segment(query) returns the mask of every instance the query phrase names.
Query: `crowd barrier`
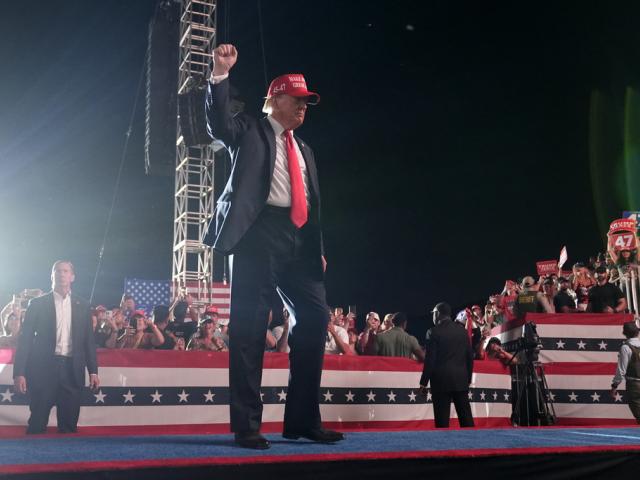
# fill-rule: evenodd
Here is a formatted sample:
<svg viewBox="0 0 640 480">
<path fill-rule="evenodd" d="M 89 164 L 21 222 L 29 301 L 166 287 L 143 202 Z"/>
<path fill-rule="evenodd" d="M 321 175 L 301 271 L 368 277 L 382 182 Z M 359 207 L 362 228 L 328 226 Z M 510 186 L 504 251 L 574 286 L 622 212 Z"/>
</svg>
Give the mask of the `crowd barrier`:
<svg viewBox="0 0 640 480">
<path fill-rule="evenodd" d="M 228 353 L 191 351 L 98 350 L 102 386 L 97 393 L 84 389 L 79 426 L 81 430 L 130 433 L 161 432 L 200 432 L 221 433 L 229 431 Z M 530 315 L 527 320 L 535 322 L 544 349 L 540 352 L 559 425 L 635 425 L 626 403 L 623 388 L 614 399 L 608 394 L 621 341 L 621 324 L 633 317 L 625 315 L 540 315 Z M 320 402 L 323 420 L 328 427 L 351 429 L 420 429 L 433 427 L 433 412 L 430 395 L 423 397 L 418 388 L 422 364 L 402 358 L 326 355 L 324 364 Z M 474 362 L 473 381 L 469 392 L 473 414 L 478 426 L 508 426 L 511 413 L 511 382 L 509 370 L 495 360 Z M 261 395 L 264 403 L 263 419 L 265 432 L 281 430 L 287 391 L 288 359 L 286 354 L 266 353 Z M 13 432 L 25 425 L 28 417 L 28 398 L 12 391 L 12 350 L 0 350 L 0 434 Z M 509 322 L 491 332 L 507 343 L 514 342 L 522 335 L 523 322 Z M 55 426 L 55 415 L 52 411 L 50 425 Z"/>
<path fill-rule="evenodd" d="M 617 283 L 625 295 L 628 307 L 631 312 L 637 315 L 640 313 L 639 296 L 640 279 L 639 279 L 635 269 L 629 269 L 628 273 L 622 275 L 619 279 Z"/>
<path fill-rule="evenodd" d="M 228 354 L 223 352 L 114 350 L 100 350 L 99 357 L 101 387 L 98 392 L 84 391 L 79 426 L 85 430 L 98 429 L 116 432 L 191 431 L 220 433 L 229 431 Z M 410 359 L 382 357 L 354 357 L 326 355 L 324 364 L 320 402 L 323 421 L 329 426 L 352 429 L 417 429 L 433 427 L 433 411 L 430 398 L 422 396 L 418 389 L 422 365 Z M 511 410 L 509 373 L 497 362 L 477 362 L 470 391 L 472 410 L 479 426 L 508 426 Z M 263 419 L 265 431 L 277 431 L 281 429 L 287 390 L 288 372 L 288 358 L 286 354 L 266 353 L 261 393 L 264 404 Z M 0 431 L 24 425 L 28 417 L 27 397 L 12 392 L 12 351 L 0 349 Z M 55 416 L 52 411 L 50 425 L 55 425 Z"/>
</svg>

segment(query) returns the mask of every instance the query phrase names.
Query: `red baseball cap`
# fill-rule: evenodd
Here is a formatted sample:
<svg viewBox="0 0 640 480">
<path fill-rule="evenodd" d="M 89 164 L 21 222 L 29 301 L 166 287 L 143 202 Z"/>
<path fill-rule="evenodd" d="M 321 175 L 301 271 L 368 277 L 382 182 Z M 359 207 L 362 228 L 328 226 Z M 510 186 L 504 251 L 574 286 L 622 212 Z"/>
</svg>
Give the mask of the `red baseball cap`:
<svg viewBox="0 0 640 480">
<path fill-rule="evenodd" d="M 218 309 L 217 307 L 213 305 L 206 306 L 205 313 L 212 313 L 219 314 Z"/>
<path fill-rule="evenodd" d="M 268 90 L 267 98 L 277 95 L 286 94 L 296 97 L 308 97 L 307 103 L 313 105 L 319 104 L 320 97 L 317 93 L 309 91 L 304 76 L 301 74 L 285 74 L 274 79 L 271 83 Z"/>
</svg>

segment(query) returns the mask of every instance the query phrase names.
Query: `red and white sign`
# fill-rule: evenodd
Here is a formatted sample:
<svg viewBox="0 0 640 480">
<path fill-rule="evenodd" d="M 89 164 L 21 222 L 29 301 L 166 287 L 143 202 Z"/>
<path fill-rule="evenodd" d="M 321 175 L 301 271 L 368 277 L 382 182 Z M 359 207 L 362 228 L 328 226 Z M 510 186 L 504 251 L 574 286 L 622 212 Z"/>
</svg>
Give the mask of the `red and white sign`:
<svg viewBox="0 0 640 480">
<path fill-rule="evenodd" d="M 636 219 L 628 218 L 615 220 L 610 225 L 609 232 L 607 233 L 608 241 L 607 249 L 608 249 L 615 261 L 618 252 L 625 250 L 633 250 L 637 249 L 638 240 L 637 237 L 637 224 Z"/>
<path fill-rule="evenodd" d="M 610 225 L 609 234 L 621 231 L 636 232 L 637 228 L 637 224 L 636 220 L 631 218 L 623 219 L 614 220 Z"/>
<path fill-rule="evenodd" d="M 557 260 L 548 260 L 546 261 L 540 261 L 536 262 L 537 274 L 541 276 L 544 275 L 558 274 L 558 264 Z"/>
<path fill-rule="evenodd" d="M 635 233 L 620 233 L 616 234 L 609 234 L 609 247 L 616 251 L 627 250 L 634 250 L 637 246 L 636 237 Z"/>
</svg>

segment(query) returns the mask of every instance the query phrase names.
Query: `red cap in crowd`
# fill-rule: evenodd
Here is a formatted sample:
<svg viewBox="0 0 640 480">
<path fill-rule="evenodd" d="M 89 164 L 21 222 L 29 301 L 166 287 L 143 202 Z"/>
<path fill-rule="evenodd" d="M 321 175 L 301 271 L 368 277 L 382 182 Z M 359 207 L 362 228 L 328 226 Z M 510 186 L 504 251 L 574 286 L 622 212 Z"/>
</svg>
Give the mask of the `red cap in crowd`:
<svg viewBox="0 0 640 480">
<path fill-rule="evenodd" d="M 205 313 L 213 314 L 217 314 L 219 313 L 217 307 L 213 305 L 208 305 L 205 310 Z"/>
<path fill-rule="evenodd" d="M 134 315 L 139 315 L 145 317 L 146 317 L 146 312 L 143 310 L 136 310 L 134 313 Z"/>
<path fill-rule="evenodd" d="M 296 97 L 308 97 L 307 103 L 313 105 L 318 104 L 320 100 L 320 97 L 317 93 L 309 91 L 304 76 L 301 74 L 285 74 L 274 79 L 271 83 L 268 90 L 267 98 L 277 95 L 286 94 Z"/>
</svg>

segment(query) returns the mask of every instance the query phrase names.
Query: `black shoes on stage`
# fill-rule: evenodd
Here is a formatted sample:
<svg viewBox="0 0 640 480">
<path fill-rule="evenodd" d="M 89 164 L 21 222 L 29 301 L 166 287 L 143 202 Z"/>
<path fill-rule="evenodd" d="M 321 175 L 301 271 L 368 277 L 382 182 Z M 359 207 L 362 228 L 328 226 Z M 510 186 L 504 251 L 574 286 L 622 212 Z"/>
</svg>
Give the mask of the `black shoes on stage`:
<svg viewBox="0 0 640 480">
<path fill-rule="evenodd" d="M 311 429 L 296 431 L 283 431 L 283 438 L 295 440 L 300 438 L 304 438 L 319 443 L 334 443 L 345 439 L 345 437 L 343 433 L 331 430 L 320 428 Z"/>
<path fill-rule="evenodd" d="M 319 443 L 329 444 L 344 440 L 345 437 L 343 433 L 331 430 L 320 428 L 291 431 L 284 431 L 282 435 L 285 439 L 295 440 L 303 438 Z M 269 441 L 258 432 L 247 432 L 245 433 L 236 433 L 234 438 L 236 444 L 244 448 L 259 450 L 264 450 L 269 449 L 271 445 Z"/>
<path fill-rule="evenodd" d="M 260 450 L 265 450 L 270 448 L 270 442 L 258 432 L 249 432 L 245 433 L 235 433 L 235 443 L 240 446 L 246 448 Z"/>
</svg>

